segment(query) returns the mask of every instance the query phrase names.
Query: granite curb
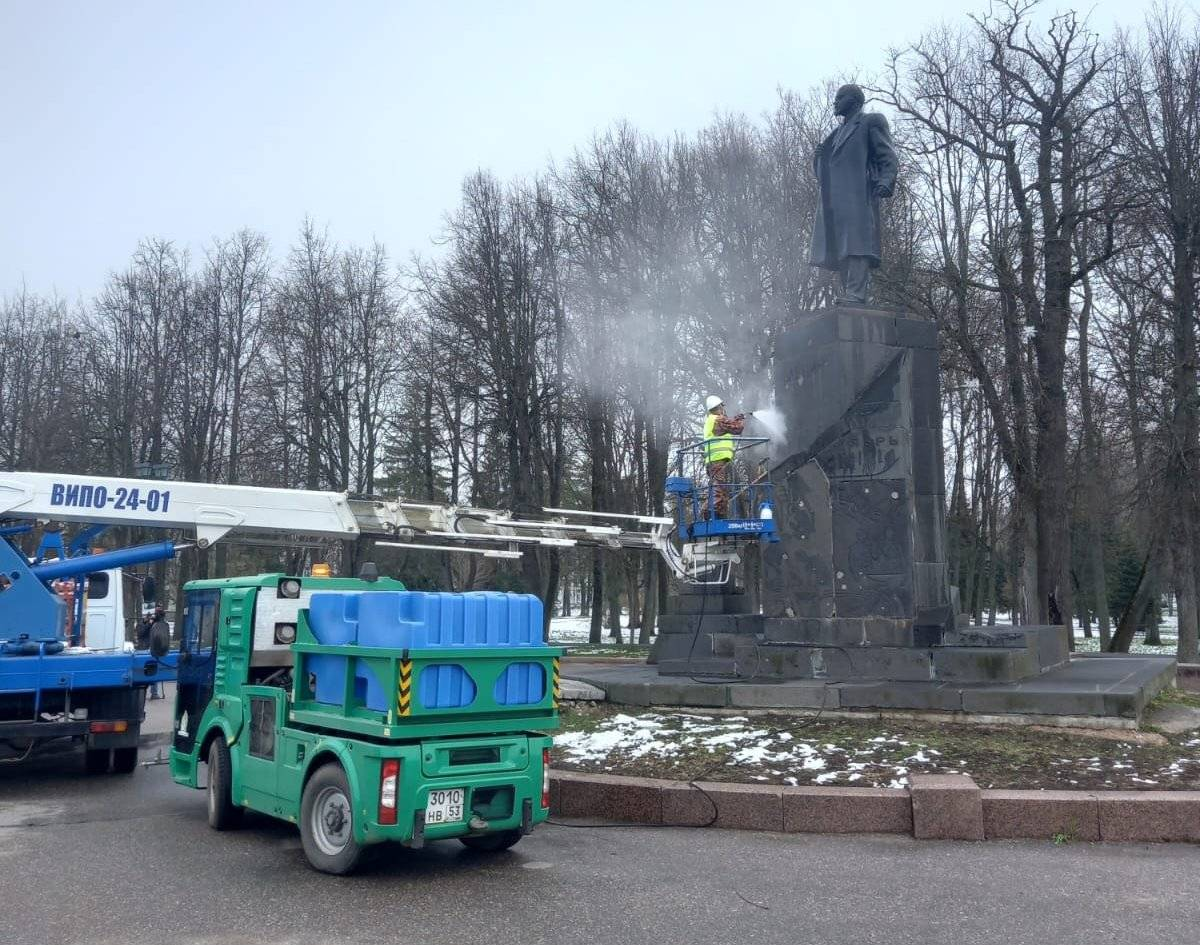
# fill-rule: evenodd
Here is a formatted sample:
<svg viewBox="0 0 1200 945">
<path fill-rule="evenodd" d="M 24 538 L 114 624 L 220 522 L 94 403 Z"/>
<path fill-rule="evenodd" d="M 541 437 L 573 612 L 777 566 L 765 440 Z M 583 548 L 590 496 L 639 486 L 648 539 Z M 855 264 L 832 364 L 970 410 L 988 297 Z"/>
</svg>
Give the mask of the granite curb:
<svg viewBox="0 0 1200 945">
<path fill-rule="evenodd" d="M 551 809 L 554 816 L 642 826 L 710 827 L 794 833 L 858 833 L 910 835 L 919 839 L 980 840 L 1030 839 L 1047 841 L 1200 842 L 1200 791 L 1061 791 L 983 790 L 965 775 L 914 775 L 911 787 L 898 789 L 815 786 L 796 787 L 715 782 L 688 782 L 555 770 L 551 772 Z"/>
</svg>

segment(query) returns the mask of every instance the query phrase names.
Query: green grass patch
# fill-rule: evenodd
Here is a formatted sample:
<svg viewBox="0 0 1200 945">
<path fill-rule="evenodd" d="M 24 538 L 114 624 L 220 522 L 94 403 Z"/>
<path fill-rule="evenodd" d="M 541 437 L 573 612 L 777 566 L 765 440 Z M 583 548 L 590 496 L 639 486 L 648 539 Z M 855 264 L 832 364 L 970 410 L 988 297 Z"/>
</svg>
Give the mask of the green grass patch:
<svg viewBox="0 0 1200 945">
<path fill-rule="evenodd" d="M 1200 708 L 1200 693 L 1194 692 L 1173 687 L 1168 687 L 1158 694 L 1147 707 L 1147 715 L 1159 708 L 1178 705 L 1195 708 Z"/>
</svg>

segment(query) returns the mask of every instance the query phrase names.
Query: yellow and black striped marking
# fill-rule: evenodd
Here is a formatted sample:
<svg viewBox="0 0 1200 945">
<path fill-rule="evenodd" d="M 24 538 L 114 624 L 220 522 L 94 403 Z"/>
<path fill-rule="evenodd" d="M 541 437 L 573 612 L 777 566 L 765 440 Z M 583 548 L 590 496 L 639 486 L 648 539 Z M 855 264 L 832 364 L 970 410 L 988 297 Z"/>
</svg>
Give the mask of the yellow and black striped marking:
<svg viewBox="0 0 1200 945">
<path fill-rule="evenodd" d="M 560 658 L 556 657 L 553 659 L 552 672 L 552 683 L 553 703 L 556 707 L 559 702 L 561 694 L 560 671 Z"/>
<path fill-rule="evenodd" d="M 412 660 L 402 660 L 400 666 L 398 698 L 399 715 L 404 718 L 411 714 Z"/>
</svg>

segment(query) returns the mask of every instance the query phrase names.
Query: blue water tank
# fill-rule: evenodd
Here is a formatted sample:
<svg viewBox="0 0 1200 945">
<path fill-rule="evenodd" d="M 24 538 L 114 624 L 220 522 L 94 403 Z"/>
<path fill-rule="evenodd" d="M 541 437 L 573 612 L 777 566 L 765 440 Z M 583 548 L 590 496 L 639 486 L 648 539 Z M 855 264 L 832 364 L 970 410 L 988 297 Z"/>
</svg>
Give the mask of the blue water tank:
<svg viewBox="0 0 1200 945">
<path fill-rule="evenodd" d="M 312 595 L 309 604 L 308 622 L 311 630 L 318 643 L 326 645 L 343 645 L 357 642 L 359 605 L 359 600 L 364 595 L 357 593 L 318 593 Z"/>
<path fill-rule="evenodd" d="M 355 696 L 367 708 L 375 711 L 386 712 L 395 698 L 395 692 L 385 685 L 373 666 L 361 659 L 355 659 Z"/>
<path fill-rule="evenodd" d="M 539 703 L 546 697 L 546 675 L 543 666 L 537 663 L 519 662 L 509 665 L 497 680 L 493 692 L 493 698 L 499 705 L 530 705 Z"/>
<path fill-rule="evenodd" d="M 426 665 L 420 672 L 419 699 L 421 707 L 432 709 L 459 708 L 471 705 L 476 697 L 476 686 L 474 681 L 461 665 L 451 663 Z"/>
<path fill-rule="evenodd" d="M 315 637 L 322 643 L 356 642 L 359 646 L 401 648 L 502 647 L 542 645 L 543 608 L 540 599 L 533 595 L 496 592 L 445 593 L 441 592 L 387 591 L 344 594 L 332 592 L 314 594 L 310 602 L 309 621 Z"/>
<path fill-rule="evenodd" d="M 345 697 L 345 683 L 348 657 L 317 654 L 310 654 L 305 657 L 304 665 L 307 672 L 312 675 L 314 699 L 319 703 L 331 705 L 342 705 Z"/>
<path fill-rule="evenodd" d="M 497 592 L 446 593 L 442 592 L 324 592 L 311 595 L 308 622 L 317 641 L 326 645 L 356 644 L 368 648 L 423 649 L 542 646 L 543 602 L 534 595 Z M 476 698 L 475 683 L 461 666 L 448 663 L 422 669 L 418 698 L 426 709 L 469 706 Z M 495 686 L 494 699 L 504 705 L 534 704 L 543 701 L 546 683 L 544 671 L 536 663 L 511 665 Z M 315 697 L 318 702 L 341 705 L 344 695 L 347 656 L 309 655 L 306 664 L 316 678 Z M 370 710 L 387 711 L 394 695 L 367 662 L 355 658 L 355 697 Z"/>
</svg>

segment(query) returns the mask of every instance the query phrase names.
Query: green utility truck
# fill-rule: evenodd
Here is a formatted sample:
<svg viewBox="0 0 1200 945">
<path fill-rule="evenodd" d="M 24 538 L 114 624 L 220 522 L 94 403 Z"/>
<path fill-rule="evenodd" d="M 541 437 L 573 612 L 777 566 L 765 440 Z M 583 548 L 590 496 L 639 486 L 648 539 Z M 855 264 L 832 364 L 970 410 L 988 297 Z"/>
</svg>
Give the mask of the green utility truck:
<svg viewBox="0 0 1200 945">
<path fill-rule="evenodd" d="M 507 849 L 548 816 L 548 731 L 557 727 L 560 650 L 543 645 L 541 601 L 529 595 L 490 593 L 449 594 L 409 592 L 400 581 L 274 575 L 189 582 L 179 661 L 171 769 L 175 781 L 194 788 L 207 787 L 208 823 L 218 831 L 234 827 L 246 808 L 298 824 L 306 856 L 315 869 L 339 875 L 353 871 L 369 846 L 390 841 L 416 848 L 431 840 L 454 839 L 484 852 Z"/>
</svg>

